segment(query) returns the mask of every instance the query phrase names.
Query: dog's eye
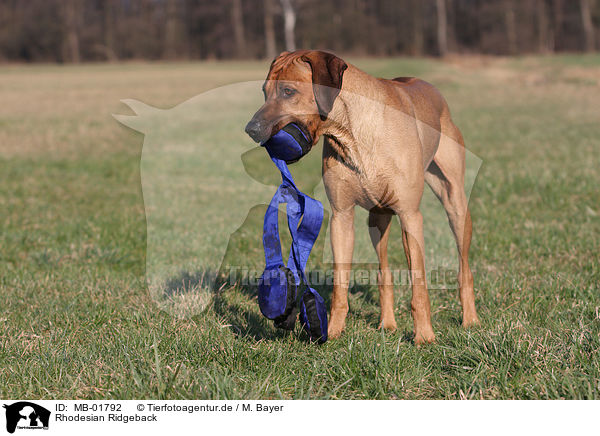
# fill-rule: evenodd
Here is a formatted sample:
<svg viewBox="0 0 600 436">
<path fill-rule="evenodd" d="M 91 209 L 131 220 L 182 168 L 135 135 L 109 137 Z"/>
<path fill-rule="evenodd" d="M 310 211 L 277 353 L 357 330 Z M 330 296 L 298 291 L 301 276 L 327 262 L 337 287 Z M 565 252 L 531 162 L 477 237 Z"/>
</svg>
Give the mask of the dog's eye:
<svg viewBox="0 0 600 436">
<path fill-rule="evenodd" d="M 283 93 L 284 97 L 289 97 L 295 94 L 296 92 L 297 91 L 291 88 L 283 88 Z"/>
</svg>

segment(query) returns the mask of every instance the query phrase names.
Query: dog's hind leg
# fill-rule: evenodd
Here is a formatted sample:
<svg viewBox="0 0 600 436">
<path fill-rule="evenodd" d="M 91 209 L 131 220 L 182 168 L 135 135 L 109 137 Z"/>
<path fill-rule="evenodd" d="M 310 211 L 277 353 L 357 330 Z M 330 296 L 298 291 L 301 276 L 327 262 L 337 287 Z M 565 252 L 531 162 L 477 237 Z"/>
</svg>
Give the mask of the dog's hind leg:
<svg viewBox="0 0 600 436">
<path fill-rule="evenodd" d="M 388 330 L 394 331 L 397 327 L 394 314 L 395 305 L 392 278 L 388 262 L 388 243 L 392 218 L 393 214 L 371 210 L 369 214 L 368 222 L 370 237 L 378 257 L 379 264 L 378 281 L 380 300 L 381 317 L 380 328 L 384 328 Z"/>
<path fill-rule="evenodd" d="M 475 305 L 473 278 L 468 259 L 472 233 L 472 223 L 464 188 L 465 160 L 464 142 L 460 132 L 451 121 L 447 119 L 443 126 L 444 133 L 441 137 L 439 147 L 432 161 L 425 174 L 425 180 L 445 208 L 451 229 L 455 237 L 459 258 L 459 292 L 463 315 L 462 324 L 466 327 L 479 323 Z"/>
</svg>

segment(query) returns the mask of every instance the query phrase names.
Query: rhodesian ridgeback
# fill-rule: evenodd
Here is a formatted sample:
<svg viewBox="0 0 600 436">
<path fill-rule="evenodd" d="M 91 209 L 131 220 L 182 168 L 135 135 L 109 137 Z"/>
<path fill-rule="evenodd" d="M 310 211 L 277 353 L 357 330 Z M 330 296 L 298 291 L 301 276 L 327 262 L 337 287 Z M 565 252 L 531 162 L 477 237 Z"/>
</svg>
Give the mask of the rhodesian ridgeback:
<svg viewBox="0 0 600 436">
<path fill-rule="evenodd" d="M 379 260 L 378 281 L 381 311 L 381 328 L 396 330 L 392 276 L 389 268 L 387 250 L 391 220 L 395 213 L 401 222 L 404 249 L 411 275 L 412 296 L 411 305 L 416 345 L 434 341 L 425 271 L 423 224 L 420 204 L 426 181 L 444 207 L 457 245 L 459 260 L 459 292 L 462 309 L 462 324 L 466 327 L 479 323 L 474 300 L 473 278 L 468 259 L 472 233 L 472 223 L 464 189 L 465 153 L 463 137 L 451 118 L 447 103 L 435 87 L 418 78 L 402 77 L 390 80 L 373 77 L 329 52 L 299 50 L 294 52 L 284 52 L 273 61 L 263 87 L 265 102 L 246 126 L 246 132 L 257 142 L 264 141 L 290 122 L 297 123 L 314 145 L 323 135 L 323 180 L 332 211 L 330 232 L 334 264 L 334 281 L 328 332 L 329 338 L 336 338 L 342 333 L 349 308 L 348 297 L 354 242 L 354 208 L 358 205 L 368 210 L 371 239 Z"/>
</svg>

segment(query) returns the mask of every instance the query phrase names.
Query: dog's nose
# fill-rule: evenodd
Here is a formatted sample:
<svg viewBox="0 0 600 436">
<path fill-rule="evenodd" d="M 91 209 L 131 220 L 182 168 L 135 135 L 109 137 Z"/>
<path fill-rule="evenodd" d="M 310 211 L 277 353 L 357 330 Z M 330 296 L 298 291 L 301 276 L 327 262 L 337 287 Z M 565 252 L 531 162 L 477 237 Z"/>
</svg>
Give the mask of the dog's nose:
<svg viewBox="0 0 600 436">
<path fill-rule="evenodd" d="M 260 139 L 262 128 L 260 121 L 252 119 L 245 127 L 245 131 L 251 138 L 257 142 L 260 142 Z"/>
</svg>

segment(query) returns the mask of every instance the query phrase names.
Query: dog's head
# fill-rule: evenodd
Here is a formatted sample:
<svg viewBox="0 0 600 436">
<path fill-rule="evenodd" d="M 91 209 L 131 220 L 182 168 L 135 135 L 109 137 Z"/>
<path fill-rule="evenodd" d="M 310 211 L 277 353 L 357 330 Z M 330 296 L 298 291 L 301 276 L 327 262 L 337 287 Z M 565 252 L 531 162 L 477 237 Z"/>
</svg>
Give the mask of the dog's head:
<svg viewBox="0 0 600 436">
<path fill-rule="evenodd" d="M 244 130 L 257 142 L 263 142 L 272 136 L 289 123 L 296 123 L 313 145 L 318 141 L 321 124 L 326 120 L 341 89 L 344 72 L 348 66 L 343 60 L 330 53 L 319 51 L 298 50 L 294 52 L 283 52 L 272 63 L 263 88 L 265 103 L 254 115 Z"/>
</svg>

